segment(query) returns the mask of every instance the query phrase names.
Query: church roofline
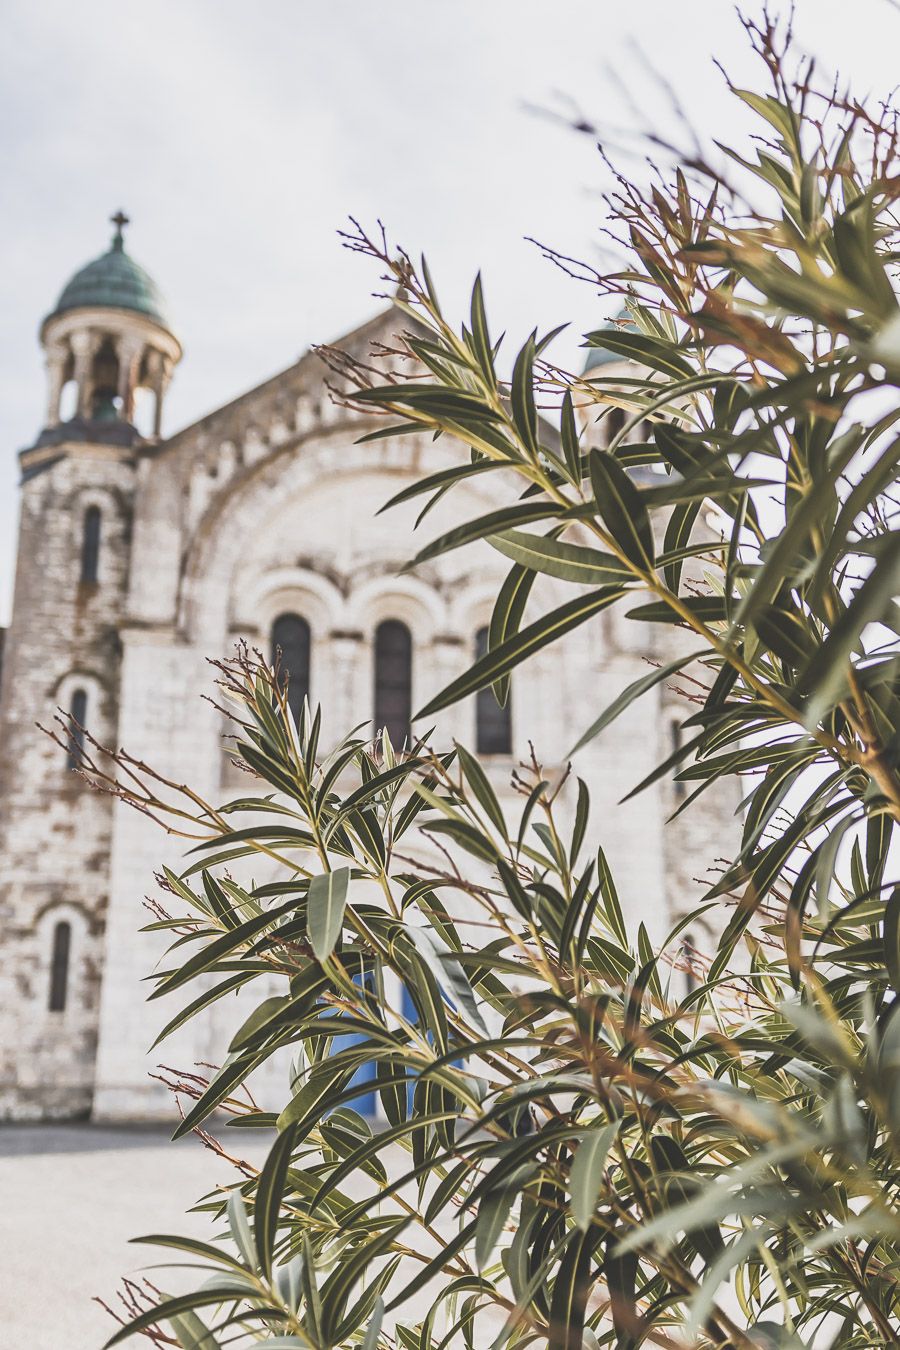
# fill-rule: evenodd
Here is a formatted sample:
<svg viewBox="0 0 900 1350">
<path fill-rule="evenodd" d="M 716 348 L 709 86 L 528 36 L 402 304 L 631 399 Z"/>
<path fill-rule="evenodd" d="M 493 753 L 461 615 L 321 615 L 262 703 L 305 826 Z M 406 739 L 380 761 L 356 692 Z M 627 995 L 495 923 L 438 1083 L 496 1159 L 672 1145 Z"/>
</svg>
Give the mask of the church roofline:
<svg viewBox="0 0 900 1350">
<path fill-rule="evenodd" d="M 292 364 L 283 368 L 257 385 L 251 387 L 227 402 L 215 408 L 149 448 L 157 456 L 178 448 L 181 442 L 206 429 L 211 428 L 217 420 L 226 418 L 243 404 L 274 390 L 288 378 L 304 377 L 308 371 L 315 381 L 322 382 L 323 362 L 314 348 L 309 348 Z M 362 341 L 366 336 L 383 330 L 387 319 L 394 314 L 406 324 L 410 320 L 392 305 L 382 309 L 376 314 L 353 329 L 334 339 L 329 345 L 335 346 L 354 345 Z"/>
</svg>

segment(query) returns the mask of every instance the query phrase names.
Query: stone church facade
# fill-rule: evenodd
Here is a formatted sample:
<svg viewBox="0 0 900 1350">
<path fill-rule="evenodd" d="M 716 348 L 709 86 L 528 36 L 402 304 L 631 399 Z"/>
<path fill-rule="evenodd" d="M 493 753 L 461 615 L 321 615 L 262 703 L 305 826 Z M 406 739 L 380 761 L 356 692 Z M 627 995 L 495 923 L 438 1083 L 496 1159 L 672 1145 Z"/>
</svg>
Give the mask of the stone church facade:
<svg viewBox="0 0 900 1350">
<path fill-rule="evenodd" d="M 171 1116 L 169 1095 L 148 1073 L 160 1057 L 146 1052 L 171 1009 L 147 1004 L 144 979 L 156 956 L 142 902 L 162 861 L 176 866 L 181 852 L 152 822 L 86 784 L 73 769 L 77 745 L 68 754 L 37 729 L 59 708 L 71 712 L 103 744 L 117 745 L 214 801 L 236 795 L 235 772 L 222 748 L 222 718 L 201 695 L 212 691 L 209 659 L 229 655 L 238 639 L 267 651 L 277 640 L 323 713 L 326 743 L 366 718 L 398 724 L 471 661 L 508 563 L 486 544 L 464 549 L 400 576 L 414 549 L 415 504 L 377 516 L 378 508 L 406 483 L 459 457 L 461 447 L 416 434 L 360 445 L 358 439 L 379 424 L 333 403 L 315 353 L 172 436 L 162 436 L 163 401 L 182 352 L 154 283 L 125 250 L 120 217 L 110 250 L 76 274 L 40 330 L 49 379 L 45 427 L 21 457 L 21 505 L 14 601 L 0 689 L 0 1116 L 121 1120 Z M 617 799 L 668 753 L 683 704 L 665 685 L 641 700 L 578 756 L 574 768 L 591 787 L 595 831 L 608 852 L 630 920 L 644 919 L 655 938 L 699 895 L 694 870 L 733 848 L 735 799 L 711 795 L 663 829 L 677 803 L 676 788 L 663 781 L 621 807 Z M 501 796 L 530 741 L 550 769 L 621 686 L 673 654 L 646 630 L 614 610 L 542 653 L 513 684 L 509 718 L 469 700 L 435 718 L 439 744 L 454 737 L 479 750 Z M 213 1015 L 190 1024 L 164 1047 L 166 1063 L 185 1067 L 222 1056 L 223 1031 Z M 431 512 L 428 537 L 497 503 L 477 478 Z M 389 310 L 337 342 L 359 356 L 399 326 Z M 555 584 L 547 581 L 543 599 L 553 604 Z"/>
</svg>

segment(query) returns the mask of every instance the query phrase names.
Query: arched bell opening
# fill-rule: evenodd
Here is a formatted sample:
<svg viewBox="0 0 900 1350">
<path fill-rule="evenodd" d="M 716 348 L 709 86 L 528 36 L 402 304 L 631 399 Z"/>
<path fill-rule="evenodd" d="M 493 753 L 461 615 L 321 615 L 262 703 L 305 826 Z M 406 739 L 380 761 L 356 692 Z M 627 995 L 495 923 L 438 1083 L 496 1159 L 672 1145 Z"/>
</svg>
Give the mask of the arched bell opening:
<svg viewBox="0 0 900 1350">
<path fill-rule="evenodd" d="M 143 437 L 148 438 L 154 434 L 154 430 L 157 399 L 151 389 L 139 384 L 134 390 L 132 414 L 129 420 Z"/>
<path fill-rule="evenodd" d="M 66 378 L 60 391 L 58 409 L 51 425 L 58 421 L 67 422 L 76 416 L 78 405 L 78 393 L 77 384 L 71 373 Z"/>
<path fill-rule="evenodd" d="M 91 375 L 91 384 L 88 400 L 89 415 L 92 421 L 112 421 L 119 420 L 123 411 L 123 398 L 120 392 L 120 364 L 116 346 L 111 336 L 107 336 L 100 343 L 92 364 Z"/>
</svg>

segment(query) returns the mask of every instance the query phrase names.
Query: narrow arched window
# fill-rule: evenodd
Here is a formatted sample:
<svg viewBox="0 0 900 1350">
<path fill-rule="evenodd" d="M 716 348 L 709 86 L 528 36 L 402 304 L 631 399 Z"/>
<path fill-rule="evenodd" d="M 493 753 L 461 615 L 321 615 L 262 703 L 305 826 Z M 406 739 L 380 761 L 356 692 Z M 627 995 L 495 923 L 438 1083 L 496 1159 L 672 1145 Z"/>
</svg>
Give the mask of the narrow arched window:
<svg viewBox="0 0 900 1350">
<path fill-rule="evenodd" d="M 311 632 L 308 622 L 296 613 L 285 613 L 276 618 L 271 628 L 271 660 L 274 665 L 280 652 L 280 667 L 282 679 L 287 681 L 287 697 L 289 706 L 295 722 L 299 722 L 304 700 L 310 696 Z"/>
<path fill-rule="evenodd" d="M 84 513 L 81 558 L 81 582 L 95 583 L 98 578 L 98 573 L 101 527 L 101 512 L 98 506 L 91 504 Z"/>
<path fill-rule="evenodd" d="M 375 634 L 375 689 L 374 704 L 376 733 L 386 729 L 392 745 L 398 749 L 411 741 L 412 653 L 412 639 L 408 628 L 401 621 L 390 619 L 379 624 Z"/>
<path fill-rule="evenodd" d="M 674 756 L 682 750 L 683 740 L 681 724 L 677 719 L 672 719 L 670 723 L 670 736 L 671 752 Z M 673 793 L 674 799 L 680 801 L 686 797 L 687 785 L 684 780 L 673 778 Z M 676 772 L 683 767 L 680 763 L 675 766 Z"/>
<path fill-rule="evenodd" d="M 84 751 L 86 719 L 87 715 L 87 693 L 83 688 L 73 690 L 69 709 L 70 719 L 68 731 L 68 753 L 67 764 L 68 768 L 73 770 L 79 767 L 82 761 Z"/>
<path fill-rule="evenodd" d="M 501 706 L 497 700 L 492 687 L 487 686 L 476 693 L 476 747 L 478 753 L 488 755 L 506 755 L 512 752 L 511 692 L 508 692 L 505 705 Z M 476 660 L 487 654 L 489 631 L 487 627 L 482 627 L 476 632 L 475 649 Z"/>
<path fill-rule="evenodd" d="M 686 996 L 690 996 L 697 987 L 698 982 L 695 961 L 696 949 L 691 934 L 685 934 L 680 954 L 684 963 L 685 987 Z"/>
<path fill-rule="evenodd" d="M 71 924 L 66 921 L 60 921 L 54 926 L 52 942 L 48 1007 L 51 1012 L 64 1012 L 66 1005 L 67 997 L 71 942 Z"/>
<path fill-rule="evenodd" d="M 606 414 L 606 426 L 607 444 L 610 444 L 623 429 L 626 422 L 626 413 L 624 409 L 619 407 L 614 407 Z"/>
</svg>

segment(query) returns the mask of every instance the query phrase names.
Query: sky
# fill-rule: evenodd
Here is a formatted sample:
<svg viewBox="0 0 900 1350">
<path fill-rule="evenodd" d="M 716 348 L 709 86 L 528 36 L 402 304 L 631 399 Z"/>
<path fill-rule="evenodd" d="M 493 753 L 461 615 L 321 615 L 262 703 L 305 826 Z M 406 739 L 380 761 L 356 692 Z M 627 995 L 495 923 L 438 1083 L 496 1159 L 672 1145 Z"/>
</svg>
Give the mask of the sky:
<svg viewBox="0 0 900 1350">
<path fill-rule="evenodd" d="M 604 189 L 609 179 L 592 138 L 576 134 L 547 112 L 576 110 L 605 128 L 606 144 L 637 163 L 642 132 L 680 135 L 666 82 L 702 134 L 739 137 L 745 118 L 713 63 L 719 59 L 737 81 L 759 80 L 729 0 L 554 0 L 421 0 L 388 6 L 341 0 L 314 5 L 304 0 L 155 0 L 151 6 L 128 0 L 6 0 L 0 78 L 0 625 L 8 621 L 14 572 L 18 451 L 39 432 L 46 390 L 36 329 L 72 273 L 108 246 L 110 213 L 122 206 L 131 217 L 126 246 L 159 282 L 186 353 L 168 393 L 165 430 L 172 432 L 290 364 L 312 343 L 334 339 L 375 313 L 378 276 L 374 264 L 342 249 L 337 233 L 352 214 L 371 227 L 378 218 L 413 255 L 424 250 L 448 311 L 460 313 L 478 269 L 483 273 L 492 328 L 520 342 L 532 328 L 572 323 L 553 351 L 560 361 L 577 361 L 578 335 L 609 317 L 609 304 L 544 260 L 527 235 L 594 262 L 601 260 Z M 888 93 L 895 85 L 900 13 L 893 0 L 796 0 L 797 40 L 827 71 L 839 71 L 858 92 Z"/>
</svg>

